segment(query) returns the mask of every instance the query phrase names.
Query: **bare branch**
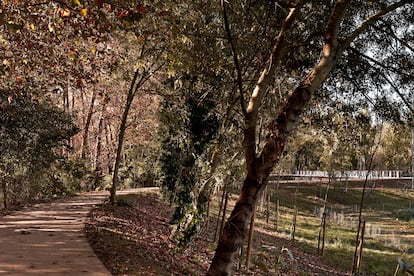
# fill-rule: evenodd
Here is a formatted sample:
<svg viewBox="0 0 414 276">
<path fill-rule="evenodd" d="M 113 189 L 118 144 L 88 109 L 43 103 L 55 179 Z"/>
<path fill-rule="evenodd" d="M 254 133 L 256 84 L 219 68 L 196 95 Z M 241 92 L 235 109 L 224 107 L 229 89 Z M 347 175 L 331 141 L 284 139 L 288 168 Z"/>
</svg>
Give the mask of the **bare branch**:
<svg viewBox="0 0 414 276">
<path fill-rule="evenodd" d="M 399 97 L 403 102 L 408 109 L 414 114 L 414 110 L 413 107 L 408 101 L 393 81 L 390 80 L 389 76 L 388 76 L 382 71 L 378 68 L 369 63 L 364 63 L 360 62 L 360 63 L 368 66 L 373 69 L 376 73 L 377 74 L 383 78 L 397 94 Z M 376 64 L 382 68 L 387 69 L 389 68 L 389 66 L 385 66 L 373 59 L 362 54 L 361 55 L 363 56 Z M 373 101 L 370 99 L 369 101 L 374 105 Z M 353 82 L 354 84 L 355 86 L 355 82 Z"/>
<path fill-rule="evenodd" d="M 405 97 L 394 83 L 382 72 L 378 72 L 392 88 L 397 94 L 406 106 L 410 111 L 413 115 L 414 114 L 414 110 L 412 106 L 407 100 Z"/>
<path fill-rule="evenodd" d="M 258 111 L 262 103 L 265 92 L 273 79 L 277 67 L 284 55 L 286 54 L 285 39 L 286 34 L 292 25 L 299 10 L 304 1 L 300 1 L 300 5 L 296 8 L 291 9 L 282 26 L 269 58 L 266 63 L 266 67 L 262 72 L 253 91 L 246 111 L 245 118 L 244 140 L 243 143 L 247 165 L 248 174 L 254 173 L 254 165 L 253 161 L 256 157 L 256 151 L 255 147 L 256 143 L 256 130 Z"/>
<path fill-rule="evenodd" d="M 285 9 L 297 8 L 300 4 L 301 5 L 300 1 L 283 1 L 273 0 L 274 3 L 278 6 Z"/>
<path fill-rule="evenodd" d="M 273 48 L 270 56 L 266 63 L 266 68 L 262 71 L 261 75 L 258 80 L 252 94 L 246 111 L 247 111 L 250 122 L 250 124 L 255 124 L 256 120 L 257 112 L 260 106 L 267 87 L 270 83 L 273 78 L 273 75 L 277 67 L 285 53 L 286 52 L 285 41 L 286 32 L 288 31 L 292 24 L 299 10 L 300 6 L 297 8 L 292 8 L 289 14 L 286 18 L 283 24 L 279 33 L 275 44 Z"/>
<path fill-rule="evenodd" d="M 292 93 L 285 104 L 281 108 L 277 117 L 267 129 L 271 132 L 268 136 L 268 140 L 263 149 L 259 157 L 255 159 L 254 170 L 258 175 L 271 173 L 269 172 L 282 155 L 287 137 L 292 129 L 297 126 L 300 116 L 309 102 L 313 93 L 319 88 L 322 83 L 327 77 L 334 67 L 341 53 L 339 48 L 337 39 L 339 26 L 342 21 L 348 6 L 350 0 L 337 0 L 337 1 L 329 18 L 325 33 L 325 42 L 323 46 L 322 55 L 319 62 L 310 72 L 306 77 Z"/>
<path fill-rule="evenodd" d="M 367 60 L 370 61 L 375 64 L 384 69 L 388 70 L 397 74 L 403 75 L 403 76 L 414 79 L 414 75 L 408 74 L 402 71 L 401 69 L 388 65 L 382 63 L 373 58 L 366 55 L 362 53 L 356 49 L 352 47 L 349 47 L 349 49 L 353 52 Z"/>
<path fill-rule="evenodd" d="M 374 25 L 373 24 L 373 28 L 378 29 L 376 30 L 381 31 L 392 37 L 404 46 L 408 48 L 410 51 L 414 52 L 414 47 L 410 45 L 405 41 L 398 37 L 392 30 L 390 26 L 386 26 L 392 31 L 389 31 L 385 30 L 378 26 Z M 379 22 L 381 22 L 386 25 L 386 23 L 382 20 L 380 18 Z"/>
<path fill-rule="evenodd" d="M 372 25 L 376 22 L 382 17 L 387 14 L 407 4 L 413 3 L 413 0 L 402 0 L 382 9 L 376 13 L 370 16 L 356 28 L 353 32 L 349 34 L 343 42 L 341 47 L 343 48 L 341 49 L 346 49 L 352 42 L 356 37 L 365 31 L 368 27 Z"/>
<path fill-rule="evenodd" d="M 241 70 L 238 57 L 234 43 L 231 34 L 228 18 L 225 0 L 221 0 L 221 4 L 223 11 L 225 29 L 227 34 L 227 38 L 231 46 L 232 53 L 237 73 L 237 82 L 240 96 L 240 100 L 242 111 L 245 116 L 246 112 L 246 106 L 244 97 L 243 93 L 242 78 Z"/>
</svg>

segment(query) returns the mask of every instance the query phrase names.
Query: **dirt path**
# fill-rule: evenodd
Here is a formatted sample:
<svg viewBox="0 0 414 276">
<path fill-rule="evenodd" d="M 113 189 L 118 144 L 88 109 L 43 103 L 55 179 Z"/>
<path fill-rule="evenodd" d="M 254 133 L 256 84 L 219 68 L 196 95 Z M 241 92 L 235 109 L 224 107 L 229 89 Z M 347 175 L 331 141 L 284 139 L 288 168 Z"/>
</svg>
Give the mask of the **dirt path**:
<svg viewBox="0 0 414 276">
<path fill-rule="evenodd" d="M 96 276 L 105 275 L 111 275 L 94 253 L 88 243 L 83 231 L 85 221 L 88 213 L 94 205 L 99 204 L 107 197 L 107 193 L 90 193 L 49 203 L 38 204 L 24 209 L 7 216 L 0 218 L 0 274 L 15 275 L 92 275 Z"/>
</svg>

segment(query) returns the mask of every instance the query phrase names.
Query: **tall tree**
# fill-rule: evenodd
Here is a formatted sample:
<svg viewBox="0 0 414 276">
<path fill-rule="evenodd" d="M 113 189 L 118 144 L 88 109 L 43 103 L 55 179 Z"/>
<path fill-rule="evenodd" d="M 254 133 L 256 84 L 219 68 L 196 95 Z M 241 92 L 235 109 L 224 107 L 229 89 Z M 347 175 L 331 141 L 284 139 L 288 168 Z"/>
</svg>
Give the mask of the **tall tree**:
<svg viewBox="0 0 414 276">
<path fill-rule="evenodd" d="M 138 30 L 135 35 L 139 42 L 139 54 L 137 57 L 137 62 L 134 67 L 134 73 L 127 95 L 124 107 L 123 108 L 121 120 L 118 133 L 117 147 L 113 171 L 112 184 L 110 194 L 110 201 L 113 205 L 116 201 L 116 192 L 118 184 L 118 174 L 121 161 L 121 157 L 125 134 L 128 125 L 127 122 L 128 116 L 134 99 L 137 94 L 163 67 L 165 63 L 163 56 L 165 52 L 165 46 L 162 42 L 164 38 L 164 33 L 160 33 L 157 31 L 149 29 L 144 31 L 141 35 Z M 148 22 L 140 22 L 140 24 L 146 23 L 150 25 L 145 25 L 143 26 L 158 28 L 162 29 L 160 25 L 152 25 L 149 23 L 156 24 L 151 20 L 156 20 L 153 18 Z"/>
<path fill-rule="evenodd" d="M 237 250 L 242 246 L 257 198 L 266 185 L 268 177 L 276 163 L 280 160 L 284 150 L 287 138 L 297 125 L 304 111 L 311 101 L 311 97 L 326 80 L 342 58 L 347 55 L 350 48 L 359 44 L 367 49 L 369 42 L 376 41 L 374 27 L 384 21 L 396 25 L 395 16 L 404 9 L 413 12 L 413 1 L 406 0 L 394 2 L 390 1 L 381 5 L 368 2 L 337 0 L 331 5 L 326 5 L 321 15 L 319 24 L 315 24 L 317 20 L 314 14 L 320 12 L 320 3 L 305 1 L 276 1 L 277 5 L 288 9 L 288 13 L 282 23 L 270 55 L 251 95 L 246 106 L 241 93 L 242 109 L 244 117 L 244 148 L 247 170 L 247 174 L 239 197 L 220 238 L 215 254 L 207 275 L 227 275 L 231 273 Z M 258 118 L 261 111 L 260 109 L 267 90 L 271 86 L 277 71 L 285 66 L 290 54 L 301 55 L 297 48 L 302 43 L 306 45 L 318 45 L 320 52 L 316 65 L 307 70 L 302 70 L 303 77 L 289 95 L 273 120 L 269 124 L 266 142 L 259 152 L 256 147 Z M 322 27 L 316 33 L 307 32 L 307 29 L 314 30 L 314 26 Z M 408 34 L 410 28 L 399 25 Z M 364 33 L 373 33 L 368 40 Z M 406 25 L 412 19 L 405 17 Z"/>
</svg>

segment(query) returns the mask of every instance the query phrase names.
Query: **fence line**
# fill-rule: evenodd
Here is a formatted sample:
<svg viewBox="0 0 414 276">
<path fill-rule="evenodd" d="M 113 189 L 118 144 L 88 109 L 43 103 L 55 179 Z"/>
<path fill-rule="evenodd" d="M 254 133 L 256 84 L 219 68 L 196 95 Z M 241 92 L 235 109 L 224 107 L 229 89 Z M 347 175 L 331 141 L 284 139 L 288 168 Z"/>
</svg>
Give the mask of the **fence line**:
<svg viewBox="0 0 414 276">
<path fill-rule="evenodd" d="M 388 179 L 401 178 L 403 172 L 398 170 L 377 171 L 359 170 L 337 171 L 330 172 L 326 171 L 316 171 L 305 170 L 301 171 L 295 171 L 295 177 L 328 177 L 330 176 L 335 178 L 352 179 L 365 179 L 368 174 L 368 179 Z"/>
</svg>

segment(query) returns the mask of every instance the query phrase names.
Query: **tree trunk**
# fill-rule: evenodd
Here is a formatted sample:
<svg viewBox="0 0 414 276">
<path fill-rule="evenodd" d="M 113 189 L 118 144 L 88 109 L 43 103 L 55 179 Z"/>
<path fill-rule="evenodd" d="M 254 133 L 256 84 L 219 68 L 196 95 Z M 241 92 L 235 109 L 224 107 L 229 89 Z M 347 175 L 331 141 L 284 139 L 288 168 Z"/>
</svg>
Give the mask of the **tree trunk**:
<svg viewBox="0 0 414 276">
<path fill-rule="evenodd" d="M 88 138 L 90 125 L 93 113 L 94 107 L 95 102 L 97 94 L 96 90 L 94 88 L 90 103 L 84 129 L 82 140 L 82 147 L 81 154 L 81 158 L 85 160 L 88 150 Z"/>
<path fill-rule="evenodd" d="M 231 275 L 236 254 L 243 243 L 257 198 L 266 185 L 267 179 L 273 168 L 283 154 L 286 140 L 290 133 L 297 125 L 301 115 L 309 102 L 312 94 L 316 91 L 334 67 L 341 52 L 337 40 L 337 31 L 344 15 L 348 2 L 338 0 L 330 16 L 326 30 L 322 56 L 319 62 L 293 92 L 279 111 L 278 116 L 268 127 L 269 133 L 266 144 L 258 157 L 255 149 L 256 139 L 256 128 L 259 109 L 266 90 L 272 81 L 277 67 L 286 51 L 284 38 L 294 20 L 295 15 L 300 7 L 291 10 L 281 29 L 271 54 L 252 94 L 245 115 L 244 146 L 247 169 L 247 174 L 239 197 L 221 236 L 213 259 L 207 275 Z"/>
<path fill-rule="evenodd" d="M 253 238 L 254 231 L 255 215 L 255 208 L 254 208 L 250 223 L 247 246 L 246 257 L 246 271 L 249 271 L 250 265 L 251 254 Z"/>
<path fill-rule="evenodd" d="M 210 212 L 210 201 L 208 201 L 207 206 L 207 212 L 206 217 L 205 228 L 207 229 L 209 228 Z"/>
<path fill-rule="evenodd" d="M 94 164 L 94 173 L 95 177 L 93 186 L 93 190 L 95 190 L 99 186 L 102 173 L 101 159 L 102 145 L 102 136 L 104 125 L 104 117 L 107 100 L 104 96 L 103 102 L 101 108 L 100 116 L 98 125 L 98 129 L 96 139 L 95 161 Z"/>
<path fill-rule="evenodd" d="M 271 193 L 268 191 L 266 191 L 266 223 L 269 223 L 270 213 L 270 209 Z"/>
<path fill-rule="evenodd" d="M 69 111 L 70 106 L 69 93 L 69 81 L 67 86 L 62 85 L 64 86 L 63 93 L 63 105 L 64 111 L 68 112 L 69 113 L 70 109 Z"/>
<path fill-rule="evenodd" d="M 227 207 L 229 196 L 228 192 L 226 190 L 225 195 L 223 209 L 222 217 L 220 227 L 219 236 L 223 232 L 225 219 L 227 211 Z"/>
<path fill-rule="evenodd" d="M 247 179 L 246 178 L 242 191 L 230 216 L 230 218 L 226 224 L 221 235 L 215 255 L 207 275 L 228 275 L 231 273 L 233 264 L 235 260 L 236 253 L 243 244 L 251 218 L 258 190 L 255 180 Z"/>
<path fill-rule="evenodd" d="M 362 222 L 363 222 L 362 217 L 362 213 L 364 205 L 365 196 L 367 183 L 368 183 L 368 179 L 373 169 L 373 163 L 374 157 L 378 148 L 380 144 L 381 139 L 379 139 L 379 140 L 372 152 L 369 161 L 368 171 L 366 173 L 365 178 L 362 189 L 361 199 L 359 204 L 358 219 L 358 227 L 355 242 L 355 247 L 354 251 L 352 268 L 351 272 L 352 276 L 356 272 L 358 264 L 357 265 L 358 255 L 357 257 L 358 250 L 360 243 L 360 237 Z M 358 204 L 356 207 L 357 211 L 358 209 Z M 374 141 L 375 143 L 375 139 L 374 137 Z"/>
<path fill-rule="evenodd" d="M 412 153 L 411 151 L 412 155 L 412 180 L 411 189 L 414 190 L 414 127 L 412 130 Z"/>
<path fill-rule="evenodd" d="M 112 142 L 113 140 L 113 136 L 111 126 L 108 124 L 105 129 L 106 146 L 107 150 L 107 171 L 110 176 L 112 174 L 113 158 L 112 152 L 113 150 Z"/>
<path fill-rule="evenodd" d="M 2 183 L 3 197 L 3 201 L 4 209 L 8 209 L 8 189 L 7 185 L 8 186 L 5 180 L 3 180 Z"/>
<path fill-rule="evenodd" d="M 357 275 L 361 274 L 360 273 L 360 269 L 362 258 L 362 254 L 364 241 L 365 225 L 365 219 L 362 223 L 360 237 L 360 241 L 358 249 L 358 258 L 356 268 Z"/>
<path fill-rule="evenodd" d="M 298 210 L 296 205 L 294 205 L 294 211 L 292 219 L 292 224 L 291 241 L 293 242 L 295 241 L 296 229 L 297 222 L 297 218 Z"/>
<path fill-rule="evenodd" d="M 136 83 L 138 75 L 138 70 L 136 70 L 128 92 L 126 101 L 121 121 L 118 136 L 118 144 L 116 154 L 113 174 L 112 185 L 110 192 L 110 202 L 113 206 L 116 202 L 116 192 L 118 184 L 118 173 L 121 160 L 122 149 L 124 140 L 125 133 L 127 126 L 127 120 L 130 108 L 136 92 L 139 87 L 140 86 L 136 87 Z"/>
<path fill-rule="evenodd" d="M 252 214 L 253 207 L 257 201 L 257 197 L 261 191 L 265 188 L 267 178 L 270 174 L 274 166 L 282 155 L 287 137 L 289 133 L 297 123 L 306 105 L 310 100 L 311 94 L 317 89 L 304 82 L 292 94 L 289 98 L 287 104 L 283 106 L 279 116 L 273 123 L 271 127 L 272 133 L 269 135 L 268 140 L 259 157 L 255 157 L 255 154 L 246 153 L 246 157 L 247 169 L 248 173 L 244 183 L 239 197 L 221 236 L 216 252 L 209 270 L 208 275 L 229 275 L 231 272 L 236 253 L 239 247 L 242 246 Z M 245 129 L 245 148 L 253 144 L 247 143 L 255 139 L 248 138 L 255 135 L 255 127 Z M 311 76 L 315 72 L 311 71 Z"/>
<path fill-rule="evenodd" d="M 276 200 L 276 207 L 275 222 L 275 230 L 277 233 L 278 229 L 280 214 L 280 202 L 278 198 Z"/>
<path fill-rule="evenodd" d="M 327 213 L 323 212 L 321 220 L 319 233 L 318 236 L 318 246 L 317 251 L 318 255 L 323 255 L 324 253 L 325 236 L 326 222 L 326 214 Z"/>
<path fill-rule="evenodd" d="M 277 233 L 278 229 L 279 220 L 280 212 L 280 208 L 278 195 L 280 178 L 280 169 L 277 173 L 277 178 L 273 188 L 274 188 L 273 194 L 276 201 L 275 220 L 275 230 Z"/>
<path fill-rule="evenodd" d="M 217 219 L 216 228 L 213 241 L 216 242 L 217 240 L 217 236 L 218 238 L 221 234 L 222 227 L 220 227 L 220 216 L 222 212 L 224 204 L 225 197 L 226 193 L 224 189 L 223 190 L 220 202 L 219 209 L 218 217 Z"/>
<path fill-rule="evenodd" d="M 318 254 L 323 255 L 324 249 L 325 237 L 325 233 L 326 215 L 326 209 L 327 199 L 330 187 L 331 180 L 331 176 L 329 176 L 328 183 L 327 185 L 325 194 L 324 199 L 323 211 L 321 220 L 319 233 L 318 242 Z M 322 248 L 320 252 L 320 246 L 321 236 L 322 238 Z"/>
</svg>

